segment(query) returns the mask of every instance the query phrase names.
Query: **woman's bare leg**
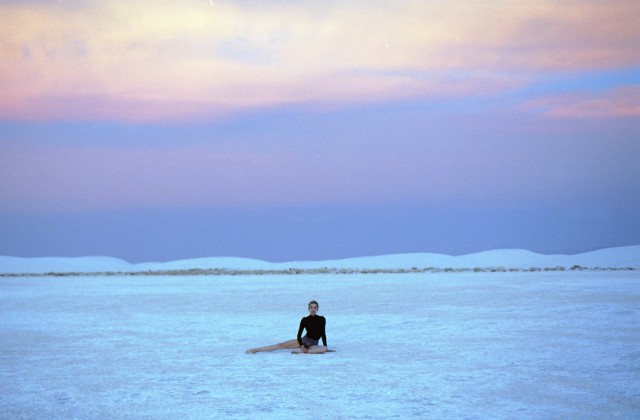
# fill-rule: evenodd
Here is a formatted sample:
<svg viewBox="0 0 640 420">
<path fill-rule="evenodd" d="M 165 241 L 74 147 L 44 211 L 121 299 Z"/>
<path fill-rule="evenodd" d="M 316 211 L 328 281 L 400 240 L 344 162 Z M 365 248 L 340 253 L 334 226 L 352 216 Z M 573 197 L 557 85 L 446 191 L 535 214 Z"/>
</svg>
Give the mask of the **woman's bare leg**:
<svg viewBox="0 0 640 420">
<path fill-rule="evenodd" d="M 308 349 L 308 353 L 311 354 L 321 354 L 327 352 L 328 348 L 325 346 L 312 346 Z"/>
<path fill-rule="evenodd" d="M 308 348 L 306 352 L 305 352 L 300 349 L 291 351 L 293 352 L 291 353 L 298 354 L 302 353 L 313 354 L 320 354 L 324 353 L 328 351 L 328 348 L 325 346 L 312 346 Z"/>
<path fill-rule="evenodd" d="M 278 350 L 285 349 L 296 349 L 300 347 L 299 343 L 298 343 L 297 339 L 292 339 L 294 340 L 290 340 L 276 344 L 257 348 L 247 350 L 246 353 L 250 353 L 254 354 L 258 352 L 262 352 Z"/>
</svg>

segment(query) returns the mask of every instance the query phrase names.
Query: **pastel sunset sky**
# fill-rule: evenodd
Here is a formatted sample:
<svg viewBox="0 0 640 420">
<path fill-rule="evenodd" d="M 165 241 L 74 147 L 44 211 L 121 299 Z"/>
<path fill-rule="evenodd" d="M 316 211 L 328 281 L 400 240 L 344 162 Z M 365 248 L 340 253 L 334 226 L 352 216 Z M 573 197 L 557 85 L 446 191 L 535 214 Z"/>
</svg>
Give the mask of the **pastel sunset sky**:
<svg viewBox="0 0 640 420">
<path fill-rule="evenodd" d="M 456 255 L 498 248 L 523 248 L 542 253 L 573 253 L 640 243 L 640 1 L 302 1 L 31 1 L 0 1 L 0 254 L 24 257 L 106 255 L 137 262 L 212 256 L 241 256 L 275 261 L 324 259 L 408 252 L 436 252 Z"/>
</svg>

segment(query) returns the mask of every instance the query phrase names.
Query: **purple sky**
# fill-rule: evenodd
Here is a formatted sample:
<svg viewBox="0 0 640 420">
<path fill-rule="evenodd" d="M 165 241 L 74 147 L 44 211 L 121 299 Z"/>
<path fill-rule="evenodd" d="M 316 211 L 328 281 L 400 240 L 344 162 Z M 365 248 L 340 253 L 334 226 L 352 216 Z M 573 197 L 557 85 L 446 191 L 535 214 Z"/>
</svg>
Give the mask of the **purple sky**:
<svg viewBox="0 0 640 420">
<path fill-rule="evenodd" d="M 135 262 L 209 256 L 244 256 L 274 261 L 335 258 L 407 252 L 467 253 L 497 248 L 524 248 L 543 253 L 574 253 L 606 247 L 640 244 L 640 31 L 636 26 L 640 8 L 635 2 L 566 2 L 524 2 L 517 7 L 508 2 L 494 9 L 465 3 L 377 2 L 366 8 L 331 1 L 292 6 L 274 0 L 255 7 L 246 2 L 187 2 L 179 6 L 122 2 L 67 4 L 32 1 L 0 4 L 0 15 L 22 24 L 1 25 L 3 67 L 0 71 L 0 222 L 0 255 L 29 256 L 109 255 Z"/>
</svg>

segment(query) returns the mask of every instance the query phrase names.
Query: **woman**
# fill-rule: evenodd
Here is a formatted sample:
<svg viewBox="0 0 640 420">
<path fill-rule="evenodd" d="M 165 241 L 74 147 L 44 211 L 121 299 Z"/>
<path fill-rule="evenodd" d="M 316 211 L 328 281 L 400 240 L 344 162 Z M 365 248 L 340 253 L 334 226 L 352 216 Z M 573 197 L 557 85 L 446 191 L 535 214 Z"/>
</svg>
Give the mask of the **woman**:
<svg viewBox="0 0 640 420">
<path fill-rule="evenodd" d="M 246 350 L 246 353 L 254 354 L 258 352 L 269 351 L 284 349 L 293 349 L 292 353 L 299 353 L 320 354 L 329 351 L 327 347 L 327 342 L 325 330 L 326 320 L 323 316 L 317 315 L 318 303 L 313 299 L 308 305 L 309 315 L 301 319 L 297 337 L 298 338 L 273 345 Z M 317 344 L 322 337 L 323 347 Z M 301 336 L 304 329 L 308 332 L 304 337 Z"/>
</svg>

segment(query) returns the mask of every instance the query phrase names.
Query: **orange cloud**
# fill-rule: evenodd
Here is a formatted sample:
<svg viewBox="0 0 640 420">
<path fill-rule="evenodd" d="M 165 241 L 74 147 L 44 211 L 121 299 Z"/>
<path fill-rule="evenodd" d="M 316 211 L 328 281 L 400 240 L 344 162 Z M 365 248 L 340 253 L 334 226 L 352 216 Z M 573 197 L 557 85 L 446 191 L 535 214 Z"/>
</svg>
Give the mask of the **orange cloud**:
<svg viewBox="0 0 640 420">
<path fill-rule="evenodd" d="M 598 69 L 640 64 L 639 6 L 636 1 L 586 2 L 525 1 L 521 2 L 376 2 L 366 7 L 338 2 L 278 3 L 247 7 L 224 1 L 206 2 L 109 1 L 71 5 L 64 3 L 35 3 L 0 5 L 0 91 L 0 118 L 33 119 L 102 119 L 139 121 L 217 117 L 252 108 L 295 103 L 337 103 L 416 97 L 447 97 L 465 95 L 481 95 L 514 87 L 526 82 L 535 71 Z"/>
</svg>

